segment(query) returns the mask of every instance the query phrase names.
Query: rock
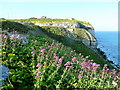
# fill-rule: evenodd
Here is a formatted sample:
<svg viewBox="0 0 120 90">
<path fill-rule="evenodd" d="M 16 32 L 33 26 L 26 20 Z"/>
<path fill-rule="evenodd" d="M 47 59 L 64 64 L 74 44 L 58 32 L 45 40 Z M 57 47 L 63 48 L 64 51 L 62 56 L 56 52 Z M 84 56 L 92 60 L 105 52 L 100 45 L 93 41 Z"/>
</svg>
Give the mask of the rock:
<svg viewBox="0 0 120 90">
<path fill-rule="evenodd" d="M 88 32 L 91 33 L 95 38 L 95 33 L 94 29 L 89 29 Z"/>
<path fill-rule="evenodd" d="M 7 79 L 10 74 L 8 73 L 9 69 L 10 68 L 3 66 L 5 65 L 0 65 L 0 87 L 4 85 L 6 83 L 3 81 L 1 81 Z"/>
<path fill-rule="evenodd" d="M 28 44 L 28 42 L 27 38 L 29 35 L 16 34 L 12 34 L 7 31 L 9 30 L 5 30 L 0 32 L 6 32 L 8 36 L 16 39 L 20 40 L 21 37 L 22 39 L 22 43 L 24 44 Z"/>
<path fill-rule="evenodd" d="M 80 25 L 78 23 L 74 24 L 66 24 L 60 23 L 62 24 L 57 24 L 52 22 L 52 23 L 47 24 L 43 23 L 34 23 L 35 25 L 42 26 L 54 26 L 58 27 L 71 28 L 80 28 Z M 65 22 L 64 21 L 64 23 L 65 23 Z"/>
</svg>

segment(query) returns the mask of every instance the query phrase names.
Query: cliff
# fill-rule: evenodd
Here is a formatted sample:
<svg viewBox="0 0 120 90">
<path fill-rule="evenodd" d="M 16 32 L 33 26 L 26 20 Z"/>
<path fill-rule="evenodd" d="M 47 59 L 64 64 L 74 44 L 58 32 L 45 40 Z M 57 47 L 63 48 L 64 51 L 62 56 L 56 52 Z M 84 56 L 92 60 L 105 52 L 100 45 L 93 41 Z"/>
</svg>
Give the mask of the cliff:
<svg viewBox="0 0 120 90">
<path fill-rule="evenodd" d="M 90 24 L 89 23 L 89 27 L 83 23 L 85 22 L 78 22 L 77 20 L 77 23 L 82 27 L 78 28 L 69 28 L 59 27 L 47 26 L 49 27 L 43 26 L 41 27 L 37 25 L 35 25 L 26 19 L 27 20 L 15 20 L 11 19 L 13 20 L 6 20 L 2 21 L 1 25 L 0 25 L 3 31 L 4 30 L 8 30 L 8 32 L 13 33 L 15 32 L 13 31 L 17 31 L 17 33 L 25 35 L 27 34 L 27 35 L 31 35 L 36 37 L 36 38 L 40 36 L 41 35 L 45 35 L 40 38 L 43 39 L 47 37 L 49 38 L 45 39 L 49 42 L 49 39 L 53 39 L 63 43 L 66 46 L 71 48 L 77 52 L 77 53 L 81 53 L 85 56 L 90 55 L 93 60 L 97 63 L 101 64 L 102 66 L 106 63 L 110 64 L 102 57 L 97 53 L 92 50 L 96 50 L 94 49 L 90 49 L 91 47 L 96 48 L 97 42 L 96 38 L 94 36 L 94 30 Z M 65 23 L 65 20 L 61 20 L 61 22 L 64 21 Z M 41 40 L 38 41 L 42 42 Z M 108 66 L 112 67 L 111 65 Z M 32 36 L 28 37 L 30 38 Z M 28 24 L 30 25 L 25 25 Z M 30 42 L 29 43 L 30 45 Z"/>
<path fill-rule="evenodd" d="M 89 22 L 81 21 L 77 20 L 73 18 L 69 19 L 54 19 L 43 17 L 38 19 L 37 18 L 21 19 L 15 19 L 10 21 L 12 21 L 20 23 L 26 25 L 26 24 L 29 25 L 36 25 L 42 27 L 42 26 L 55 27 L 62 27 L 69 31 L 69 33 L 70 33 L 74 36 L 76 37 L 74 38 L 80 37 L 79 39 L 86 45 L 90 47 L 91 48 L 97 48 L 97 41 L 95 37 L 95 31 L 93 27 Z"/>
<path fill-rule="evenodd" d="M 91 48 L 97 48 L 97 41 L 95 37 L 95 31 L 91 24 L 86 22 L 80 21 L 73 19 L 49 19 L 43 18 L 45 19 L 41 18 L 43 19 L 38 19 L 34 20 L 33 18 L 33 20 L 29 20 L 29 22 L 39 26 L 43 26 L 58 27 L 63 27 L 65 28 L 73 34 L 74 32 L 77 36 L 76 37 L 78 36 L 82 38 L 81 39 L 83 43 Z"/>
</svg>

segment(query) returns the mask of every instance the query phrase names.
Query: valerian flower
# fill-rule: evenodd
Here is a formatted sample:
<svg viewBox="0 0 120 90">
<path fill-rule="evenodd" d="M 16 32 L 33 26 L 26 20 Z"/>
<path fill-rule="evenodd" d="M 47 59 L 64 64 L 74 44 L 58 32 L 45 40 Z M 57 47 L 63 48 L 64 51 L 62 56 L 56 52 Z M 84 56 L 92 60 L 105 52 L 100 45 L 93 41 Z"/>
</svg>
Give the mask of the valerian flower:
<svg viewBox="0 0 120 90">
<path fill-rule="evenodd" d="M 41 73 L 42 72 L 37 72 L 37 76 L 39 76 Z"/>
<path fill-rule="evenodd" d="M 36 67 L 39 67 L 43 64 L 40 63 L 38 63 Z"/>
<path fill-rule="evenodd" d="M 69 61 L 67 62 L 65 63 L 67 64 L 63 64 L 66 66 L 71 64 L 71 62 Z"/>
<path fill-rule="evenodd" d="M 78 58 L 76 57 L 74 57 L 73 56 L 72 61 L 74 61 Z"/>
<path fill-rule="evenodd" d="M 79 74 L 78 77 L 78 79 L 83 77 L 83 75 Z"/>
</svg>

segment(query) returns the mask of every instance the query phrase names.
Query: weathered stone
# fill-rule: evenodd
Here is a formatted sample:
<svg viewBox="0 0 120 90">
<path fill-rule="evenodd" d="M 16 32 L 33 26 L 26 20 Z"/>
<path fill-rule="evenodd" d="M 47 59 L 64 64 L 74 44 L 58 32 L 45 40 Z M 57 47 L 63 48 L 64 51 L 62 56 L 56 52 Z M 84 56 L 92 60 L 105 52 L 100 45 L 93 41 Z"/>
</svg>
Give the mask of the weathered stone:
<svg viewBox="0 0 120 90">
<path fill-rule="evenodd" d="M 9 69 L 10 68 L 3 66 L 5 65 L 0 65 L 0 87 L 4 85 L 5 83 L 3 80 L 7 79 L 10 74 L 8 73 Z"/>
<path fill-rule="evenodd" d="M 28 44 L 28 42 L 27 38 L 29 35 L 16 34 L 12 34 L 7 31 L 9 30 L 5 30 L 0 32 L 6 32 L 9 37 L 13 37 L 19 40 L 20 40 L 21 37 L 23 44 Z"/>
</svg>

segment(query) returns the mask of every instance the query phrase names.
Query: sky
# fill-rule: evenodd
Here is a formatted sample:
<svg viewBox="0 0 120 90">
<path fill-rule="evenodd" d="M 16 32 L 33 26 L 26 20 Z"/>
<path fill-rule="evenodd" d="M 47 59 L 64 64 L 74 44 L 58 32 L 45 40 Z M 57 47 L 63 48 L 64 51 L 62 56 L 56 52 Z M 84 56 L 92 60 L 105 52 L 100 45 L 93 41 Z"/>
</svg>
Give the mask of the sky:
<svg viewBox="0 0 120 90">
<path fill-rule="evenodd" d="M 0 0 L 0 18 L 13 19 L 23 19 L 33 17 L 39 18 L 42 16 L 46 16 L 49 18 L 74 18 L 81 21 L 86 21 L 91 23 L 96 31 L 114 31 L 118 30 L 118 0 Z"/>
</svg>

